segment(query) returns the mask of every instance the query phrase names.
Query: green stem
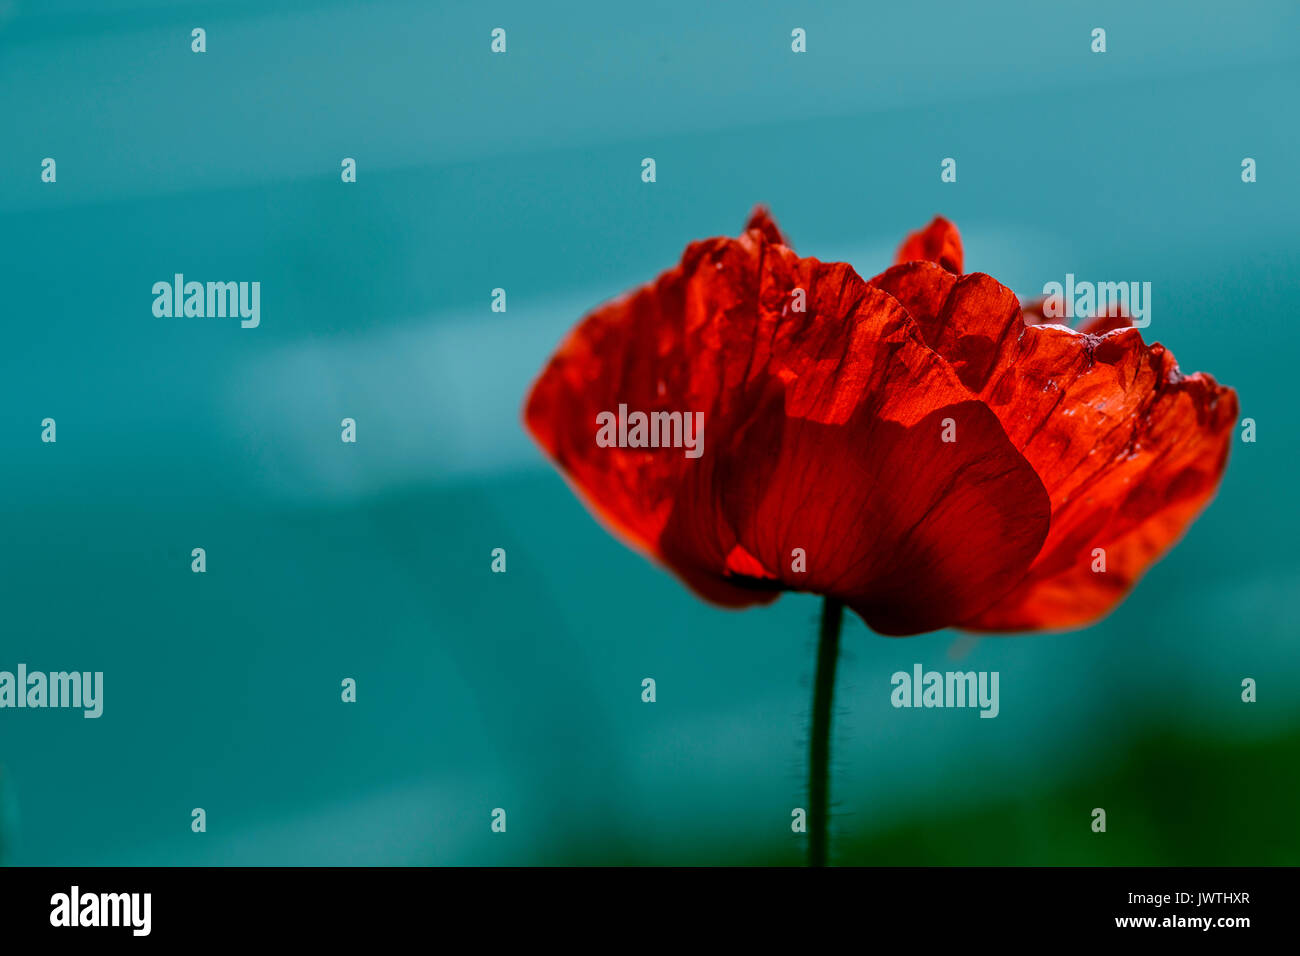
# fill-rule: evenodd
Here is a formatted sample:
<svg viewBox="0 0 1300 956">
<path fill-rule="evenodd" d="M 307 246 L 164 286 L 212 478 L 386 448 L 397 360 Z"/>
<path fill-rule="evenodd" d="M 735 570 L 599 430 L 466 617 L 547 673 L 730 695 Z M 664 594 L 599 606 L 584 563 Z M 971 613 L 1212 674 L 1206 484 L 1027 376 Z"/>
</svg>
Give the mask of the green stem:
<svg viewBox="0 0 1300 956">
<path fill-rule="evenodd" d="M 829 796 L 829 768 L 832 703 L 843 613 L 843 603 L 830 597 L 825 597 L 822 611 L 814 686 L 809 775 L 809 865 L 815 867 L 826 866 Z"/>
</svg>

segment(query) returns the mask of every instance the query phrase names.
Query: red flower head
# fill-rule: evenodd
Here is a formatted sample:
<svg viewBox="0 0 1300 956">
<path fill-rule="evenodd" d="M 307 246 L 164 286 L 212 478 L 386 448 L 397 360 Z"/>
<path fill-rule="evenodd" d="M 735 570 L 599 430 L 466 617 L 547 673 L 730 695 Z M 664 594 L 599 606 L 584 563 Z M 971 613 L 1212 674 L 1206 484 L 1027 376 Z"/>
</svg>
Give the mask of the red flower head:
<svg viewBox="0 0 1300 956">
<path fill-rule="evenodd" d="M 1077 331 L 1053 323 L 987 274 L 961 274 L 963 250 L 956 228 L 940 217 L 902 244 L 896 265 L 867 282 L 846 264 L 799 257 L 761 206 L 741 236 L 691 243 L 679 264 L 649 284 L 595 310 L 573 330 L 532 388 L 525 411 L 527 426 L 593 510 L 632 545 L 667 565 L 701 596 L 729 607 L 771 602 L 783 590 L 812 591 L 842 601 L 881 634 L 904 635 L 950 626 L 997 631 L 1081 626 L 1110 611 L 1212 497 L 1224 469 L 1237 409 L 1236 394 L 1202 373 L 1184 376 L 1161 344 L 1147 345 L 1123 315 L 1103 316 Z"/>
</svg>

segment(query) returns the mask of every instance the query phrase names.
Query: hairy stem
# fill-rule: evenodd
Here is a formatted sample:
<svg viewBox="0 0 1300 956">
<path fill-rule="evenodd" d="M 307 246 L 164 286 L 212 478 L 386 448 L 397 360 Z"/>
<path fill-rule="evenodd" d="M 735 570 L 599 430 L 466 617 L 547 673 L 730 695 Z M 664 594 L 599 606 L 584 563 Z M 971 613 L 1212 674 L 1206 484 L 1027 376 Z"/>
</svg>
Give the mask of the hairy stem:
<svg viewBox="0 0 1300 956">
<path fill-rule="evenodd" d="M 843 611 L 842 603 L 830 597 L 825 597 L 821 617 L 813 700 L 812 725 L 810 745 L 808 825 L 809 829 L 809 866 L 826 866 L 829 798 L 829 771 L 832 704 Z"/>
</svg>

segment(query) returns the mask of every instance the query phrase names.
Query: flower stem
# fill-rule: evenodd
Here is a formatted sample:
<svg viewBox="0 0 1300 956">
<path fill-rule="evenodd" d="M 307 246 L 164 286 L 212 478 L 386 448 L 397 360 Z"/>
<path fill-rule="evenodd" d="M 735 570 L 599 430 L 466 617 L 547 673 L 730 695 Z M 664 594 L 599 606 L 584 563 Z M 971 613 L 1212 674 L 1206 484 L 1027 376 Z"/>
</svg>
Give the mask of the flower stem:
<svg viewBox="0 0 1300 956">
<path fill-rule="evenodd" d="M 832 703 L 843 613 L 843 604 L 832 597 L 825 597 L 822 610 L 814 687 L 809 773 L 809 865 L 815 867 L 826 866 L 829 796 L 829 767 Z"/>
</svg>

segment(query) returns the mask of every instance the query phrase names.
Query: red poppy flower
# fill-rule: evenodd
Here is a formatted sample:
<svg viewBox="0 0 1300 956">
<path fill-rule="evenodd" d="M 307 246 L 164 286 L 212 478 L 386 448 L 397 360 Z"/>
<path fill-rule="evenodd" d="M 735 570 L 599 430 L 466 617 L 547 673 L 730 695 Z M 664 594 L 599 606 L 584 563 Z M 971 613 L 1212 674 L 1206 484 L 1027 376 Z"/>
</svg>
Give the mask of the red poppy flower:
<svg viewBox="0 0 1300 956">
<path fill-rule="evenodd" d="M 878 632 L 899 636 L 953 625 L 980 630 L 1061 628 L 1083 625 L 1108 612 L 1180 535 L 1213 495 L 1224 469 L 1237 409 L 1235 393 L 1204 374 L 1183 375 L 1163 345 L 1147 345 L 1123 315 L 1102 316 L 1077 331 L 1055 324 L 986 274 L 962 274 L 962 245 L 956 229 L 941 217 L 903 243 L 895 266 L 866 282 L 849 265 L 799 257 L 761 206 L 741 236 L 692 242 L 678 264 L 653 282 L 594 310 L 572 331 L 535 383 L 524 410 L 527 427 L 597 515 L 631 544 L 672 569 L 701 596 L 728 607 L 770 602 L 783 590 L 812 591 L 845 603 Z M 703 413 L 702 454 L 684 453 L 674 414 Z M 627 424 L 636 411 L 654 426 L 627 439 Z M 597 442 L 598 427 L 618 418 L 618 441 Z"/>
</svg>

